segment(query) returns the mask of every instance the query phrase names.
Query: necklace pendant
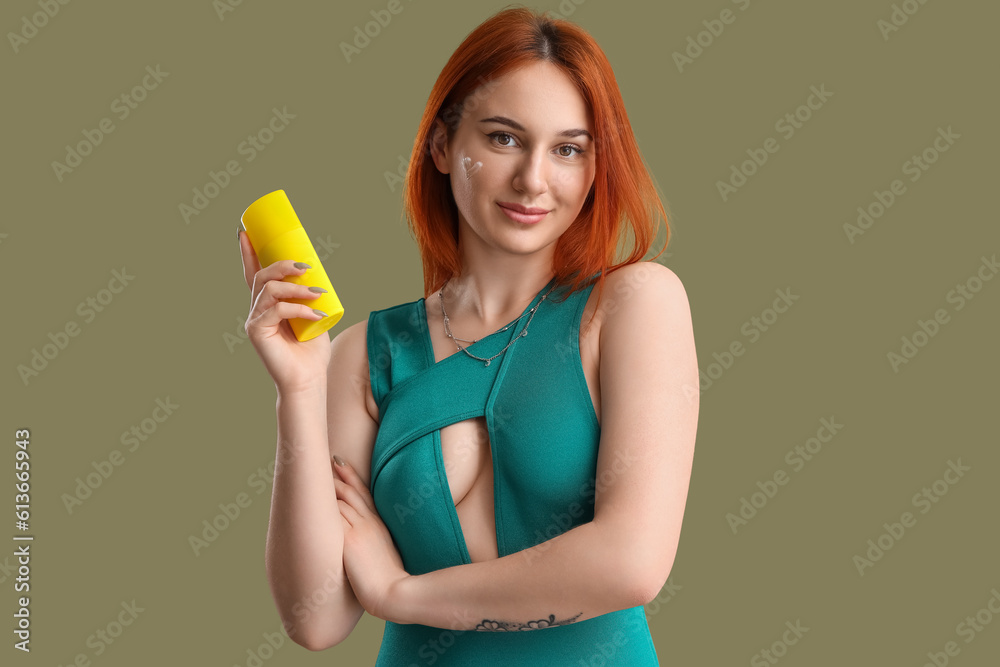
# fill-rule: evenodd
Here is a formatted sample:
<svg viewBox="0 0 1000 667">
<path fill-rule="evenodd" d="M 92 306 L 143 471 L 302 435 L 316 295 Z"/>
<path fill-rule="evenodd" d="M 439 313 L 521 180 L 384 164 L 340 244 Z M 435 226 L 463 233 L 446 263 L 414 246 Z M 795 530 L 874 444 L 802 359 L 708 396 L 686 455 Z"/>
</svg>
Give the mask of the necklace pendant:
<svg viewBox="0 0 1000 667">
<path fill-rule="evenodd" d="M 486 360 L 485 365 L 485 366 L 489 366 L 491 360 Z"/>
</svg>

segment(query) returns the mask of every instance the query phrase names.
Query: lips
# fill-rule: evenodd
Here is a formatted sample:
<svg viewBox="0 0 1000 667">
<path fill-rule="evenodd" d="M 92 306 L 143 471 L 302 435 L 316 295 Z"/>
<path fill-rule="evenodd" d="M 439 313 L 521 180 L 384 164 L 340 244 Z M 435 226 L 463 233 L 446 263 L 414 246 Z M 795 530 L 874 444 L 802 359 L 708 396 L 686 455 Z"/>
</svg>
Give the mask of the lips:
<svg viewBox="0 0 1000 667">
<path fill-rule="evenodd" d="M 511 202 L 499 202 L 498 204 L 503 208 L 509 209 L 527 215 L 541 215 L 550 212 L 546 209 L 534 207 L 526 207 L 520 204 Z"/>
<path fill-rule="evenodd" d="M 540 222 L 547 215 L 548 211 L 544 209 L 530 208 L 515 204 L 513 205 L 506 203 L 498 203 L 499 208 L 511 220 L 524 224 L 534 224 Z M 525 211 L 533 211 L 530 213 L 525 213 Z"/>
</svg>

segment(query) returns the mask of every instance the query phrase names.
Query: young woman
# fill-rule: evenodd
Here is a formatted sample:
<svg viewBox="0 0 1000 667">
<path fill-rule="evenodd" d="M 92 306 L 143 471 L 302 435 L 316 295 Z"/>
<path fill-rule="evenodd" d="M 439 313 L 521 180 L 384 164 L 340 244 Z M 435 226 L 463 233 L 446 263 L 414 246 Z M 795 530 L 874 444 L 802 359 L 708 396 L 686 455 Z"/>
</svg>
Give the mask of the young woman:
<svg viewBox="0 0 1000 667">
<path fill-rule="evenodd" d="M 638 150 L 610 64 L 593 39 L 576 25 L 522 8 L 501 10 L 471 33 L 446 64 L 431 93 L 416 139 L 407 177 L 405 211 L 424 261 L 424 298 L 373 313 L 338 334 L 298 343 L 284 319 L 317 318 L 309 306 L 287 302 L 316 295 L 281 278 L 305 272 L 292 257 L 261 269 L 250 243 L 240 235 L 245 277 L 253 298 L 246 331 L 277 386 L 277 460 L 267 544 L 267 572 L 277 607 L 292 639 L 313 651 L 333 646 L 348 636 L 364 611 L 387 621 L 377 665 L 658 665 L 643 607 L 659 593 L 674 563 L 688 490 L 698 415 L 698 372 L 688 298 L 676 274 L 656 262 L 642 261 L 656 234 L 655 214 L 668 218 Z M 633 246 L 623 261 L 614 255 L 629 232 Z"/>
</svg>

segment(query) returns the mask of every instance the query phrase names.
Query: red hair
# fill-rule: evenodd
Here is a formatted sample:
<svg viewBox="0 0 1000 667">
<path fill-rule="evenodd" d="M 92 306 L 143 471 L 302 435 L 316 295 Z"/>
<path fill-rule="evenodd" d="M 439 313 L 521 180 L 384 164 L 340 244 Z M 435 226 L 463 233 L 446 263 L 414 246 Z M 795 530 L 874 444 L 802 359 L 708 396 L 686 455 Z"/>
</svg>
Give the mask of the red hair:
<svg viewBox="0 0 1000 667">
<path fill-rule="evenodd" d="M 541 60 L 558 66 L 574 83 L 593 113 L 596 166 L 594 183 L 577 219 L 556 242 L 552 267 L 557 285 L 570 285 L 569 293 L 588 285 L 590 276 L 598 272 L 599 299 L 606 274 L 643 259 L 657 233 L 655 213 L 661 214 L 667 236 L 661 254 L 670 240 L 669 218 L 638 148 L 611 65 L 594 39 L 578 25 L 521 7 L 503 9 L 473 30 L 455 51 L 440 74 L 430 94 L 416 136 L 404 189 L 404 213 L 422 256 L 425 297 L 442 287 L 445 281 L 462 270 L 458 246 L 458 214 L 447 175 L 439 172 L 430 156 L 430 142 L 437 117 L 445 122 L 449 143 L 468 105 L 475 109 L 475 94 L 481 86 L 514 70 Z M 618 246 L 626 244 L 625 234 L 630 228 L 633 237 L 632 248 L 622 262 L 615 264 Z"/>
</svg>

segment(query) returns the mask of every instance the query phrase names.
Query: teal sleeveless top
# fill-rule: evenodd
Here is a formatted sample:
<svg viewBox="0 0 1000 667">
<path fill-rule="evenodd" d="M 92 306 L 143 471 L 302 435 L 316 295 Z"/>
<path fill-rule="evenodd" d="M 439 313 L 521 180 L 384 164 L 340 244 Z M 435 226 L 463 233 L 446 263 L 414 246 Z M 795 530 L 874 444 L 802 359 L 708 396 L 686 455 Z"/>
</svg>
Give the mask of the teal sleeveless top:
<svg viewBox="0 0 1000 667">
<path fill-rule="evenodd" d="M 571 294 L 567 285 L 555 289 L 542 301 L 555 279 L 543 288 L 509 329 L 492 334 L 466 347 L 473 355 L 488 359 L 517 337 L 506 351 L 487 365 L 459 351 L 436 363 L 428 330 L 424 299 L 369 313 L 367 335 L 371 390 L 379 409 L 380 423 L 372 455 L 370 487 L 377 510 L 394 539 L 406 570 L 414 575 L 471 562 L 448 483 L 441 450 L 440 428 L 472 417 L 485 417 L 492 451 L 496 537 L 499 557 L 524 550 L 593 519 L 596 469 L 600 428 L 584 375 L 579 350 L 580 319 L 594 283 Z M 642 605 L 582 621 L 525 631 L 457 631 L 421 625 L 386 622 L 376 667 L 503 665 L 585 666 L 600 665 L 656 666 L 658 661 Z M 520 334 L 535 304 L 540 304 L 524 337 Z M 547 609 L 538 609 L 539 619 L 548 614 Z M 500 619 L 525 622 L 538 619 Z"/>
</svg>

